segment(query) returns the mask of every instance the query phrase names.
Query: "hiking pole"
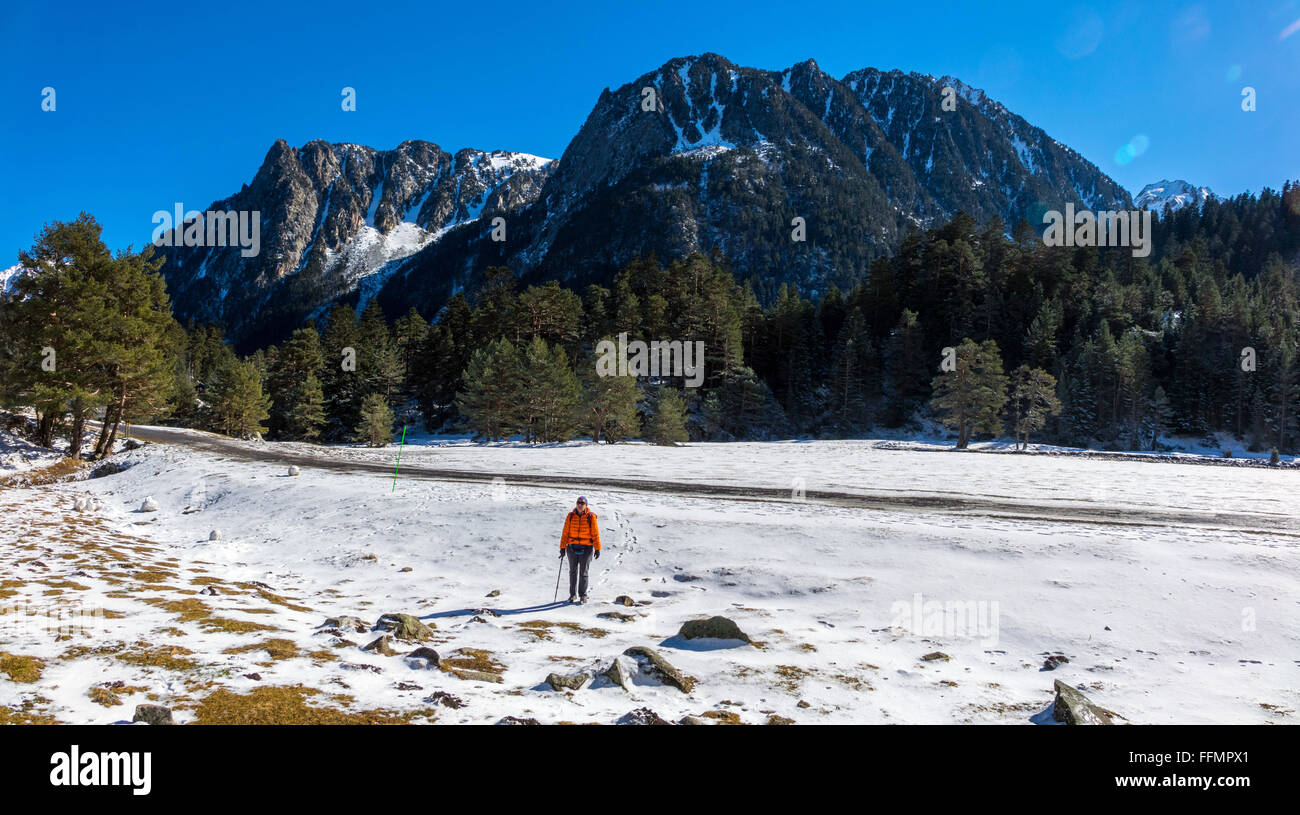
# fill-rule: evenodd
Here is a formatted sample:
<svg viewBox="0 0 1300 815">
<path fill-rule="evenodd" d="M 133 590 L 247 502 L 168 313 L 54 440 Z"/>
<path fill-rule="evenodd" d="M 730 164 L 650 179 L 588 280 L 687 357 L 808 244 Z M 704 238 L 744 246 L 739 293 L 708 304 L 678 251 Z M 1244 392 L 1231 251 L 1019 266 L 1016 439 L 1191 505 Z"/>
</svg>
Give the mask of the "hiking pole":
<svg viewBox="0 0 1300 815">
<path fill-rule="evenodd" d="M 557 571 L 557 578 L 554 599 L 553 597 L 553 602 L 558 602 L 558 590 L 561 576 L 563 568 L 563 556 L 561 556 L 560 561 L 559 569 Z"/>
</svg>

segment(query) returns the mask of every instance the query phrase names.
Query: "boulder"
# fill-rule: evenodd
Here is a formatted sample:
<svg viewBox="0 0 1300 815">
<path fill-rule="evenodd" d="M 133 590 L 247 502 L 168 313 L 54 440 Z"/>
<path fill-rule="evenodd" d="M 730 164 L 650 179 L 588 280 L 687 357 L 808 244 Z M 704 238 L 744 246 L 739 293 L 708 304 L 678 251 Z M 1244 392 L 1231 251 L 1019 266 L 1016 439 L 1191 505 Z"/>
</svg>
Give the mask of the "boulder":
<svg viewBox="0 0 1300 815">
<path fill-rule="evenodd" d="M 288 469 L 288 476 L 295 477 L 299 475 L 300 471 L 299 467 L 295 465 L 291 465 Z"/>
<path fill-rule="evenodd" d="M 552 673 L 547 676 L 545 682 L 551 686 L 553 690 L 559 691 L 562 690 L 579 690 L 587 681 L 591 679 L 591 675 L 585 672 L 581 672 L 573 675 L 563 675 L 556 673 Z"/>
<path fill-rule="evenodd" d="M 700 726 L 713 724 L 705 719 L 697 716 L 689 715 L 685 715 L 678 722 L 679 725 L 693 725 Z"/>
<path fill-rule="evenodd" d="M 220 591 L 213 586 L 209 585 L 200 590 L 199 594 L 207 596 L 217 596 Z"/>
<path fill-rule="evenodd" d="M 1095 705 L 1081 692 L 1060 680 L 1054 681 L 1055 695 L 1052 711 L 1053 720 L 1069 725 L 1114 725 L 1112 717 L 1117 714 Z"/>
<path fill-rule="evenodd" d="M 501 593 L 499 589 L 494 589 L 485 596 L 489 598 L 494 598 L 500 596 Z"/>
<path fill-rule="evenodd" d="M 215 529 L 210 532 L 208 540 L 211 541 L 217 541 L 222 539 L 222 534 L 220 530 Z"/>
<path fill-rule="evenodd" d="M 375 628 L 384 630 L 399 640 L 418 642 L 427 641 L 433 639 L 433 629 L 411 614 L 392 613 L 381 616 L 377 622 Z"/>
<path fill-rule="evenodd" d="M 356 617 L 344 615 L 335 617 L 327 618 L 321 627 L 336 628 L 342 630 L 350 630 L 360 633 L 364 633 L 372 629 L 369 624 Z"/>
<path fill-rule="evenodd" d="M 750 643 L 750 637 L 741 630 L 735 622 L 728 618 L 720 616 L 714 616 L 706 619 L 690 620 L 683 624 L 679 631 L 679 636 L 687 640 L 700 638 L 719 639 L 732 639 Z"/>
<path fill-rule="evenodd" d="M 632 681 L 621 659 L 616 658 L 606 670 L 599 675 L 603 678 L 606 679 L 611 683 L 620 687 L 625 690 L 629 690 Z"/>
<path fill-rule="evenodd" d="M 635 601 L 627 595 L 621 595 L 615 598 L 614 603 L 617 604 L 629 607 L 635 605 Z"/>
<path fill-rule="evenodd" d="M 440 656 L 434 649 L 427 647 L 419 647 L 405 655 L 409 662 L 418 659 L 423 659 L 427 661 L 427 667 L 435 669 L 439 667 L 440 663 Z"/>
<path fill-rule="evenodd" d="M 923 661 L 950 661 L 951 657 L 945 653 L 937 651 L 923 655 L 920 659 Z"/>
<path fill-rule="evenodd" d="M 647 707 L 642 707 L 631 711 L 620 718 L 616 723 L 622 725 L 670 725 L 671 723 L 661 717 L 651 709 Z"/>
<path fill-rule="evenodd" d="M 1069 659 L 1063 655 L 1057 654 L 1047 656 L 1043 663 L 1042 670 L 1047 671 L 1055 670 L 1060 664 L 1069 664 Z"/>
<path fill-rule="evenodd" d="M 465 707 L 466 703 L 460 698 L 444 691 L 437 691 L 423 701 L 427 703 L 454 709 L 459 709 Z"/>
<path fill-rule="evenodd" d="M 150 725 L 174 725 L 171 709 L 164 706 L 151 704 L 141 704 L 136 707 L 132 722 L 144 722 Z"/>
<path fill-rule="evenodd" d="M 539 725 L 540 723 L 536 719 L 530 718 L 524 718 L 512 716 L 505 716 L 495 724 L 502 725 Z"/>
<path fill-rule="evenodd" d="M 363 647 L 362 651 L 377 653 L 384 656 L 395 656 L 400 653 L 392 647 L 393 638 L 389 635 L 383 635 Z"/>
<path fill-rule="evenodd" d="M 151 496 L 144 499 L 139 509 L 140 512 L 155 512 L 159 511 L 159 505 L 155 499 Z"/>
<path fill-rule="evenodd" d="M 640 663 L 642 670 L 652 675 L 664 683 L 672 686 L 685 693 L 689 693 L 693 690 L 696 681 L 673 666 L 655 650 L 644 646 L 634 646 L 624 651 L 624 655 L 631 657 Z"/>
</svg>

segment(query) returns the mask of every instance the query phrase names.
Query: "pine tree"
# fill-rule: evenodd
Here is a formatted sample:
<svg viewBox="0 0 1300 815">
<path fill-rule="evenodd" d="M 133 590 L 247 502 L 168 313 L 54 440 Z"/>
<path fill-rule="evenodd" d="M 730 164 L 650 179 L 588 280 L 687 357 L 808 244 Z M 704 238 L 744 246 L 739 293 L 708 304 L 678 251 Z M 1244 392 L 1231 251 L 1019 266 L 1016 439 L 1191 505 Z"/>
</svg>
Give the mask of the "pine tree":
<svg viewBox="0 0 1300 815">
<path fill-rule="evenodd" d="M 354 440 L 372 447 L 384 447 L 392 441 L 395 418 L 384 393 L 372 393 L 363 400 L 359 422 L 355 430 Z"/>
<path fill-rule="evenodd" d="M 275 436 L 289 438 L 310 438 L 304 434 L 310 429 L 313 433 L 312 438 L 319 436 L 320 427 L 325 421 L 303 423 L 301 414 L 296 422 L 293 416 L 301 411 L 300 406 L 305 397 L 304 387 L 309 377 L 316 381 L 316 389 L 320 391 L 323 362 L 320 338 L 313 325 L 294 330 L 291 337 L 277 353 L 267 375 L 267 389 L 272 401 L 271 415 L 268 425 Z M 323 390 L 321 397 L 323 410 Z"/>
<path fill-rule="evenodd" d="M 290 437 L 311 440 L 319 438 L 322 428 L 327 422 L 324 406 L 324 397 L 321 382 L 315 375 L 309 373 L 295 391 L 294 398 L 286 416 L 286 429 Z"/>
<path fill-rule="evenodd" d="M 996 342 L 988 340 L 978 344 L 966 338 L 956 349 L 956 366 L 954 371 L 941 373 L 931 382 L 934 393 L 931 404 L 946 426 L 958 431 L 957 449 L 965 449 L 974 433 L 997 433 L 1000 429 L 999 416 L 1007 399 L 1007 381 Z"/>
<path fill-rule="evenodd" d="M 1008 408 L 1017 450 L 1027 449 L 1030 434 L 1042 430 L 1049 415 L 1058 415 L 1061 411 L 1061 404 L 1055 393 L 1056 379 L 1044 370 L 1021 365 L 1011 374 L 1010 385 L 1011 390 Z"/>
<path fill-rule="evenodd" d="M 468 427 L 475 433 L 475 438 L 498 441 L 515 432 L 515 421 L 519 402 L 523 396 L 521 362 L 517 349 L 505 338 L 501 338 L 473 352 L 462 377 L 465 388 L 455 396 L 459 410 L 466 417 Z"/>
<path fill-rule="evenodd" d="M 269 417 L 270 399 L 263 394 L 261 378 L 256 368 L 248 361 L 233 361 L 225 367 L 214 372 L 210 395 L 209 407 L 216 429 L 230 436 L 245 438 L 268 431 L 262 424 Z"/>
<path fill-rule="evenodd" d="M 581 371 L 582 396 L 581 400 L 582 428 L 591 434 L 593 441 L 598 443 L 603 440 L 611 443 L 637 436 L 640 424 L 637 408 L 642 396 L 634 376 L 601 375 L 597 368 L 597 360 L 593 353 L 584 360 Z M 603 341 L 613 341 L 608 337 L 603 337 Z"/>
<path fill-rule="evenodd" d="M 652 410 L 645 424 L 645 438 L 656 445 L 671 446 L 687 441 L 689 437 L 686 428 L 686 409 L 685 402 L 675 388 L 666 386 L 658 389 L 653 399 Z"/>
</svg>

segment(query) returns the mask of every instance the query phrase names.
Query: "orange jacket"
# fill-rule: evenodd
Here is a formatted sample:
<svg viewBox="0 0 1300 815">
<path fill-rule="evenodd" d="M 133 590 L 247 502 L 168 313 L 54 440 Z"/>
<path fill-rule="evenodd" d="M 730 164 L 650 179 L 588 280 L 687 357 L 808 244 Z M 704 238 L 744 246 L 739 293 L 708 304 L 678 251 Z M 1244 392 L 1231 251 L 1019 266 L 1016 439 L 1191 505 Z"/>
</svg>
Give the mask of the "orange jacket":
<svg viewBox="0 0 1300 815">
<path fill-rule="evenodd" d="M 596 514 L 589 508 L 584 514 L 579 515 L 576 510 L 571 510 L 567 515 L 562 534 L 560 547 L 564 550 L 569 544 L 580 545 L 593 545 L 596 551 L 601 550 L 601 543 Z"/>
</svg>

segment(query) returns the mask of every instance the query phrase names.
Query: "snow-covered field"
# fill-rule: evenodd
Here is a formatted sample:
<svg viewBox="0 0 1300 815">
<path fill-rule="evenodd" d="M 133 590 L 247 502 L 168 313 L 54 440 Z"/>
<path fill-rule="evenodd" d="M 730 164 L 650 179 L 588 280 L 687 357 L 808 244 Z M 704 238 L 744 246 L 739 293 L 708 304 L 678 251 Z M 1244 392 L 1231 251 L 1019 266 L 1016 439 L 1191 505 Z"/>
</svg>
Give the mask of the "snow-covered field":
<svg viewBox="0 0 1300 815">
<path fill-rule="evenodd" d="M 1275 516 L 1276 532 L 1212 524 L 1090 523 L 988 514 L 869 510 L 798 500 L 742 500 L 630 490 L 583 489 L 600 517 L 605 549 L 594 566 L 591 604 L 553 606 L 560 526 L 576 492 L 521 484 L 445 482 L 305 467 L 295 478 L 273 461 L 243 461 L 179 446 L 152 444 L 117 457 L 135 466 L 111 477 L 0 493 L 0 668 L 0 720 L 105 723 L 129 719 L 136 704 L 153 701 L 173 708 L 178 721 L 380 721 L 495 722 L 509 715 L 544 722 L 613 722 L 646 707 L 667 720 L 822 723 L 1029 723 L 1050 705 L 1054 678 L 1079 687 L 1100 705 L 1135 723 L 1291 723 L 1300 702 L 1300 584 L 1295 471 L 876 449 L 865 443 L 822 441 L 762 444 L 526 448 L 455 443 L 406 446 L 401 464 L 509 473 L 586 475 L 786 488 L 799 477 L 808 491 L 997 496 L 1040 504 L 1081 501 Z M 648 646 L 695 682 L 689 693 L 641 672 L 626 689 L 600 679 L 571 692 L 545 685 L 547 674 L 600 673 L 633 646 Z M 373 625 L 385 613 L 410 613 L 435 629 L 429 642 L 392 641 L 399 653 L 431 646 L 443 664 L 364 651 L 382 632 L 321 625 L 344 614 Z M 726 615 L 755 641 L 681 639 L 684 621 Z M 397 452 L 333 448 L 330 458 L 392 460 Z M 1053 653 L 1069 659 L 1051 672 L 1042 668 Z M 268 453 L 320 447 L 261 445 Z M 136 511 L 152 495 L 160 511 Z M 87 495 L 99 504 L 74 508 Z"/>
</svg>

